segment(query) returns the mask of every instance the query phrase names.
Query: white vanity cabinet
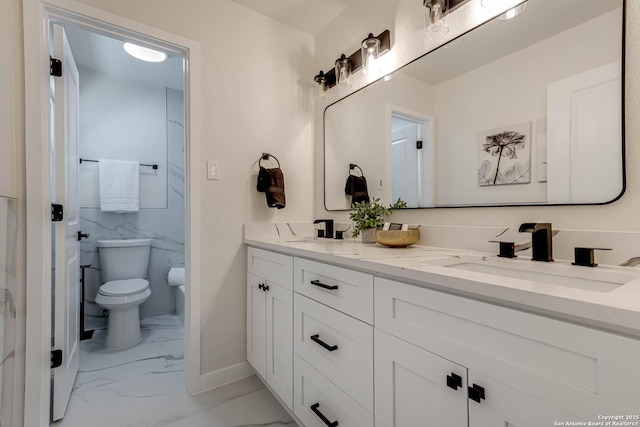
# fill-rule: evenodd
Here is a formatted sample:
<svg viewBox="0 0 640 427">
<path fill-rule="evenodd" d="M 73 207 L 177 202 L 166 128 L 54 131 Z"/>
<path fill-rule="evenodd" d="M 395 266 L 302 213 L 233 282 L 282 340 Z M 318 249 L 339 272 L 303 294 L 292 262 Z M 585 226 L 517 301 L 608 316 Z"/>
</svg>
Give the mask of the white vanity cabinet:
<svg viewBox="0 0 640 427">
<path fill-rule="evenodd" d="M 462 396 L 469 397 L 468 402 L 457 404 L 459 412 L 468 413 L 469 427 L 503 425 L 536 427 L 569 420 L 597 421 L 599 415 L 639 410 L 640 392 L 632 378 L 640 378 L 637 357 L 640 352 L 639 341 L 551 319 L 390 280 L 375 278 L 376 371 L 376 426 L 413 426 L 411 419 L 429 419 L 449 416 L 453 391 L 447 386 L 447 377 L 454 373 L 462 378 Z M 432 405 L 429 412 L 418 413 L 420 408 L 428 408 L 427 403 L 414 396 L 421 388 L 425 389 L 423 397 L 438 396 L 438 408 Z M 413 396 L 414 401 L 407 403 L 397 396 Z M 394 345 L 386 334 L 396 336 Z M 442 365 L 442 360 L 451 361 L 450 365 Z"/>
<path fill-rule="evenodd" d="M 292 289 L 293 271 L 293 257 L 253 248 L 248 248 L 247 298 L 247 360 L 288 407 L 293 409 L 293 293 Z"/>
<path fill-rule="evenodd" d="M 333 425 L 343 427 L 370 427 L 374 425 L 373 374 L 373 275 L 296 257 L 294 261 L 294 349 L 295 353 L 294 372 L 294 414 L 308 427 L 325 427 Z"/>
<path fill-rule="evenodd" d="M 293 257 L 256 249 L 249 249 L 247 346 L 249 361 L 305 427 L 487 427 L 491 426 L 530 427 L 552 426 L 567 421 L 598 421 L 602 415 L 636 415 L 640 409 L 640 362 L 640 340 L 432 289 L 428 283 L 408 283 L 297 256 Z M 556 312 L 562 317 L 561 303 Z"/>
</svg>

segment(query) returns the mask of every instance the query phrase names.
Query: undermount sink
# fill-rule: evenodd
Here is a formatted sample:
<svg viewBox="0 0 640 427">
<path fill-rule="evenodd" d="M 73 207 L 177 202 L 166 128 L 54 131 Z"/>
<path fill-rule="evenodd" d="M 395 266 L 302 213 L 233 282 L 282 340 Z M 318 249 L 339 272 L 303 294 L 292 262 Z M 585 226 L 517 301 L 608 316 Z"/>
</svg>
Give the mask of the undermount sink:
<svg viewBox="0 0 640 427">
<path fill-rule="evenodd" d="M 498 276 L 579 289 L 596 292 L 610 292 L 633 280 L 639 276 L 610 268 L 600 267 L 595 268 L 575 266 L 565 262 L 558 262 L 548 263 L 532 261 L 525 259 L 509 259 L 494 257 L 468 256 L 455 256 L 444 259 L 425 261 L 422 264 L 446 267 L 461 270 L 494 275 Z"/>
</svg>

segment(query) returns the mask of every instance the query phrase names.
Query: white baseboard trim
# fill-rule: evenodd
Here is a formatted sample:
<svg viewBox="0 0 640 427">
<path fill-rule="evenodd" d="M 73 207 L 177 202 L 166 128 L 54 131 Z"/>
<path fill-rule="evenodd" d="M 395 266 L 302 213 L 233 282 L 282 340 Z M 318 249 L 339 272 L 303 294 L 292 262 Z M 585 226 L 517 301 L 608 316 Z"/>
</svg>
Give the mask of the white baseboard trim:
<svg viewBox="0 0 640 427">
<path fill-rule="evenodd" d="M 223 386 L 236 381 L 246 378 L 255 374 L 255 372 L 247 361 L 215 371 L 210 372 L 200 376 L 200 382 L 199 393 Z"/>
</svg>

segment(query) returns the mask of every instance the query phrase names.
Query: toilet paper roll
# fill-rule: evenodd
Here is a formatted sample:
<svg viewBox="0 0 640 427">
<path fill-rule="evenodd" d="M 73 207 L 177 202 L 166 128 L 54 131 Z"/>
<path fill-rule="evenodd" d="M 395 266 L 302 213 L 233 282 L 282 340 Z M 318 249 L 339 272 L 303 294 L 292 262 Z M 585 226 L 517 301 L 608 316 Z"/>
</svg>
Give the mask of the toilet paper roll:
<svg viewBox="0 0 640 427">
<path fill-rule="evenodd" d="M 185 283 L 185 268 L 174 268 L 176 267 L 169 269 L 168 278 L 168 284 L 172 286 L 184 285 Z"/>
</svg>

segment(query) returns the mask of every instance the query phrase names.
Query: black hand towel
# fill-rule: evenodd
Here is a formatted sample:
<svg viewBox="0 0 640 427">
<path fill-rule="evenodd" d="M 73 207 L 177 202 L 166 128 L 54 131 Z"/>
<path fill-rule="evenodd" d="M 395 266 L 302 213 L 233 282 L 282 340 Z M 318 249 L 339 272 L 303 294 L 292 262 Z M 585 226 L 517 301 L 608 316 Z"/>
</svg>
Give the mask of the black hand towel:
<svg viewBox="0 0 640 427">
<path fill-rule="evenodd" d="M 370 200 L 368 193 L 366 178 L 362 176 L 349 175 L 345 187 L 345 193 L 352 196 L 352 203 L 363 202 L 363 201 L 368 203 Z"/>
<path fill-rule="evenodd" d="M 267 169 L 261 166 L 258 175 L 257 190 L 260 192 L 265 192 L 268 207 L 281 209 L 286 206 L 286 201 L 284 181 L 284 175 L 280 168 L 273 168 Z"/>
</svg>

